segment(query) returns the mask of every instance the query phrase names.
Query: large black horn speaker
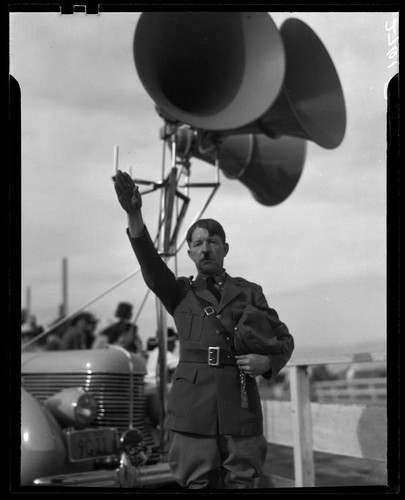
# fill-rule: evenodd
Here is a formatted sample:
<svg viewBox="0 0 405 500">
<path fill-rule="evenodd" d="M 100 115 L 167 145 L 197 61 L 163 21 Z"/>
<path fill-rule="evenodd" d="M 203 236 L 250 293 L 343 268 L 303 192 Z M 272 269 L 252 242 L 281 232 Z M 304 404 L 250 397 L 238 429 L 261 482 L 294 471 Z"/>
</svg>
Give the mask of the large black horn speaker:
<svg viewBox="0 0 405 500">
<path fill-rule="evenodd" d="M 285 200 L 295 188 L 302 174 L 306 153 L 306 141 L 293 137 L 282 137 L 274 140 L 263 135 L 252 134 L 240 136 L 230 136 L 225 139 L 219 151 L 219 157 L 221 168 L 227 177 L 237 179 L 249 189 L 257 202 L 268 206 L 274 206 Z"/>
<path fill-rule="evenodd" d="M 258 127 L 265 133 L 271 136 L 290 135 L 313 141 L 322 147 L 330 149 L 338 146 L 344 137 L 346 124 L 346 113 L 343 92 L 337 72 L 328 52 L 316 34 L 303 22 L 297 19 L 288 19 L 282 25 L 280 30 L 286 53 L 287 66 L 285 78 L 282 90 L 276 101 L 257 123 Z"/>
<path fill-rule="evenodd" d="M 346 118 L 344 96 L 338 75 L 329 53 L 319 38 L 309 26 L 297 19 L 287 19 L 278 31 L 268 13 L 142 13 L 134 36 L 134 57 L 137 70 L 144 87 L 155 102 L 163 116 L 199 129 L 213 131 L 220 135 L 253 134 L 263 133 L 274 138 L 285 135 L 312 141 L 325 148 L 332 149 L 340 144 L 345 134 Z"/>
<path fill-rule="evenodd" d="M 180 156 L 191 155 L 199 159 L 212 164 L 218 161 L 221 169 L 228 178 L 237 179 L 249 189 L 256 200 L 260 203 L 269 206 L 277 205 L 286 199 L 295 188 L 302 174 L 306 153 L 306 141 L 295 137 L 284 137 L 273 139 L 261 134 L 253 134 L 229 136 L 222 138 L 221 144 L 216 146 L 212 144 L 205 142 L 199 133 L 194 134 L 186 127 L 179 127 L 177 135 L 178 152 Z"/>
<path fill-rule="evenodd" d="M 234 13 L 218 12 L 177 12 L 141 13 L 135 32 L 133 49 L 136 69 L 142 83 L 164 119 L 174 123 L 180 143 L 187 144 L 187 154 L 211 163 L 219 159 L 219 166 L 226 176 L 237 179 L 248 187 L 257 201 L 266 205 L 275 205 L 287 198 L 295 188 L 302 173 L 306 152 L 306 139 L 328 149 L 337 147 L 343 139 L 346 126 L 346 113 L 343 93 L 337 72 L 328 52 L 319 38 L 305 23 L 297 19 L 287 19 L 278 30 L 267 12 Z M 207 138 L 212 147 L 207 149 L 198 147 Z"/>
<path fill-rule="evenodd" d="M 163 116 L 199 129 L 220 131 L 239 128 L 260 118 L 278 96 L 285 76 L 285 53 L 280 34 L 271 17 L 266 12 L 166 12 L 162 13 L 149 12 L 141 14 L 136 27 L 133 47 L 135 64 L 140 80 Z"/>
</svg>

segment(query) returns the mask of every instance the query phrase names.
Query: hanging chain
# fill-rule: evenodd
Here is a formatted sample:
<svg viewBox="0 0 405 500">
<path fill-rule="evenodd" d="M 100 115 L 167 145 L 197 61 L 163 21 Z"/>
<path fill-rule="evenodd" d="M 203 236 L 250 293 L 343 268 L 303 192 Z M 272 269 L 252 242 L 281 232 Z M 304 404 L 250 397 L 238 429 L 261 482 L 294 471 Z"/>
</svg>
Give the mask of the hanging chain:
<svg viewBox="0 0 405 500">
<path fill-rule="evenodd" d="M 241 393 L 241 408 L 248 408 L 248 398 L 246 380 L 246 375 L 244 372 L 240 371 L 239 375 L 241 388 L 240 387 Z"/>
</svg>

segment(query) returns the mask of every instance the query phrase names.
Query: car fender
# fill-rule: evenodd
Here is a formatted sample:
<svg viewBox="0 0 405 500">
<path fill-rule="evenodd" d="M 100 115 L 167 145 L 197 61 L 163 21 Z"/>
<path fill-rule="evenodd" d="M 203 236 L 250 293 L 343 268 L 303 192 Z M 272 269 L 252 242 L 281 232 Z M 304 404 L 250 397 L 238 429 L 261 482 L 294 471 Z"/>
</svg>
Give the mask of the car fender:
<svg viewBox="0 0 405 500">
<path fill-rule="evenodd" d="M 36 477 L 49 473 L 56 474 L 66 471 L 66 447 L 61 428 L 51 413 L 44 408 L 31 394 L 22 388 L 21 401 L 21 484 L 31 484 Z"/>
</svg>

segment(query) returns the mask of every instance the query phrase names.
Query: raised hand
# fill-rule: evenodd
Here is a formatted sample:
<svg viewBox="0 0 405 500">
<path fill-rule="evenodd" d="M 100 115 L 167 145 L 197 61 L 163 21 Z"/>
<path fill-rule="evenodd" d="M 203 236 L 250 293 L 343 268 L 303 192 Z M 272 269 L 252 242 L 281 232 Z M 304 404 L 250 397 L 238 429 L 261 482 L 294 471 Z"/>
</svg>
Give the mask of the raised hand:
<svg viewBox="0 0 405 500">
<path fill-rule="evenodd" d="M 113 177 L 115 190 L 117 195 L 118 200 L 121 206 L 129 215 L 133 214 L 138 213 L 142 205 L 142 198 L 138 187 L 128 173 L 117 170 L 116 175 Z"/>
</svg>

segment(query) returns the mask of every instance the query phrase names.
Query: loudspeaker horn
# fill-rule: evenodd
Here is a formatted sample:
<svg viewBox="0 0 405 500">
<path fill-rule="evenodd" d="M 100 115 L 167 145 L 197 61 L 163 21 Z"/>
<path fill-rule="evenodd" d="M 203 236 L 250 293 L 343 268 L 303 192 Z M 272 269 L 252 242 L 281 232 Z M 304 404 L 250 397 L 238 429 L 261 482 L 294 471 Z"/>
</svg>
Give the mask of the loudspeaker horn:
<svg viewBox="0 0 405 500">
<path fill-rule="evenodd" d="M 279 204 L 287 198 L 295 188 L 301 176 L 306 156 L 306 141 L 298 138 L 285 136 L 274 140 L 262 134 L 254 134 L 238 135 L 223 137 L 219 145 L 212 142 L 209 137 L 205 137 L 199 132 L 193 132 L 187 127 L 180 127 L 177 131 L 177 149 L 179 157 L 192 156 L 214 165 L 217 159 L 220 168 L 228 178 L 237 179 L 248 188 L 255 199 L 263 205 L 272 206 Z"/>
<path fill-rule="evenodd" d="M 343 90 L 335 67 L 326 48 L 312 29 L 303 22 L 297 19 L 287 19 L 282 25 L 280 30 L 286 54 L 287 64 L 285 78 L 281 92 L 277 99 L 267 112 L 258 120 L 257 125 L 265 134 L 275 137 L 283 135 L 289 135 L 309 140 L 327 149 L 336 148 L 342 141 L 345 133 L 346 123 L 346 114 Z"/>
<path fill-rule="evenodd" d="M 220 131 L 239 128 L 260 118 L 278 96 L 284 79 L 286 67 L 284 47 L 280 34 L 271 17 L 265 12 L 147 12 L 141 14 L 136 27 L 133 46 L 135 66 L 139 77 L 144 87 L 157 106 L 159 113 L 166 119 L 180 122 L 199 129 Z"/>
<path fill-rule="evenodd" d="M 265 134 L 270 137 L 291 136 L 312 141 L 329 150 L 336 147 L 343 141 L 346 125 L 346 113 L 343 93 L 338 74 L 327 50 L 319 38 L 307 24 L 295 18 L 287 19 L 278 31 L 268 13 L 187 13 L 143 13 L 138 22 L 134 39 L 134 58 L 139 77 L 164 118 L 186 124 L 198 129 L 215 132 L 218 136 L 242 134 Z"/>
<path fill-rule="evenodd" d="M 237 179 L 249 189 L 256 201 L 264 205 L 273 206 L 281 203 L 293 192 L 302 174 L 306 153 L 306 141 L 298 138 L 285 136 L 277 139 L 272 139 L 263 135 L 254 134 L 239 136 L 231 136 L 225 139 L 219 152 L 219 158 L 221 169 L 227 177 Z"/>
</svg>

